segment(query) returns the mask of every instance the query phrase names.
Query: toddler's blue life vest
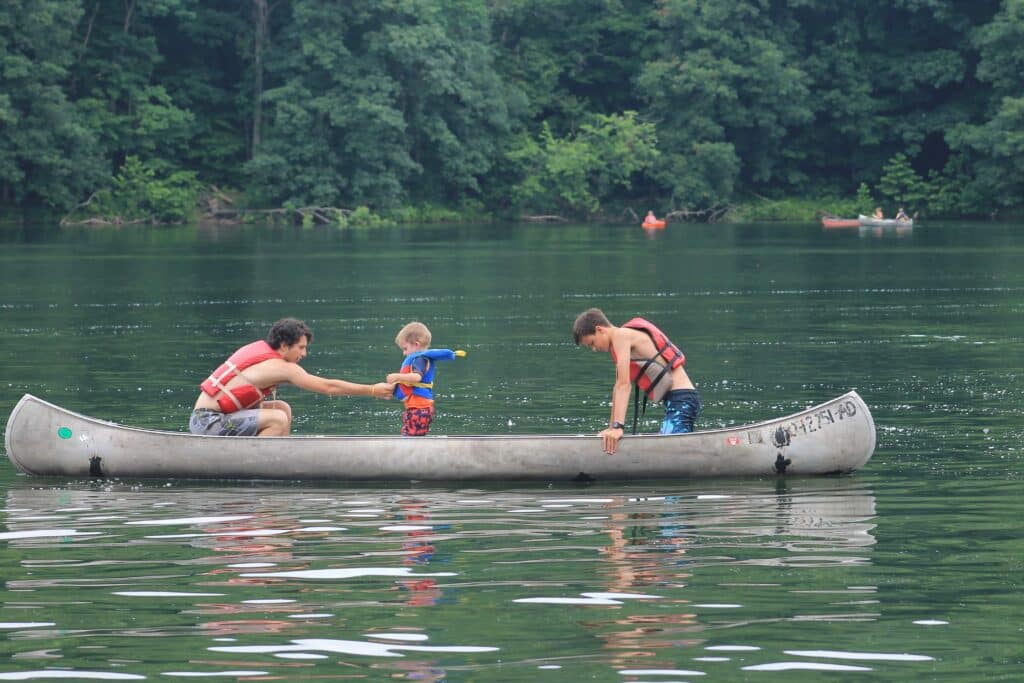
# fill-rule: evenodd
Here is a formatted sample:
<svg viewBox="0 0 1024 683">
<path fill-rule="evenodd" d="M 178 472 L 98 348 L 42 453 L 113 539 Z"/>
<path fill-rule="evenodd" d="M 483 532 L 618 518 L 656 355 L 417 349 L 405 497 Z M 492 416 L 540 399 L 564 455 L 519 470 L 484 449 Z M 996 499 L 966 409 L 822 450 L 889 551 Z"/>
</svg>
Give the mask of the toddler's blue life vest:
<svg viewBox="0 0 1024 683">
<path fill-rule="evenodd" d="M 429 349 L 408 354 L 404 359 L 399 373 L 413 372 L 412 363 L 417 357 L 426 357 L 428 361 L 426 370 L 423 374 L 420 382 L 411 384 L 396 384 L 393 395 L 396 399 L 405 400 L 412 395 L 418 396 L 426 399 L 433 400 L 432 388 L 435 371 L 434 361 L 449 361 L 459 357 L 465 357 L 466 352 L 462 350 L 440 349 Z"/>
</svg>

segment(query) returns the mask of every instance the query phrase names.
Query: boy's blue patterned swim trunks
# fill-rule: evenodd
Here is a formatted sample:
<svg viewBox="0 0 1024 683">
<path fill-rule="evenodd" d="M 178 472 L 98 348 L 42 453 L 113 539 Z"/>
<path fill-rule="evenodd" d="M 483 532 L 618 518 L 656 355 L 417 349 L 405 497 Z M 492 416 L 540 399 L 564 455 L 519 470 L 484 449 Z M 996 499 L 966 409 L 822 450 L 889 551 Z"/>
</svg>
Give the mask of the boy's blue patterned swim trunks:
<svg viewBox="0 0 1024 683">
<path fill-rule="evenodd" d="M 695 421 L 701 410 L 702 405 L 699 395 L 695 389 L 679 389 L 667 393 L 662 400 L 665 412 L 665 416 L 660 430 L 660 434 L 667 434 L 688 433 L 693 431 Z"/>
</svg>

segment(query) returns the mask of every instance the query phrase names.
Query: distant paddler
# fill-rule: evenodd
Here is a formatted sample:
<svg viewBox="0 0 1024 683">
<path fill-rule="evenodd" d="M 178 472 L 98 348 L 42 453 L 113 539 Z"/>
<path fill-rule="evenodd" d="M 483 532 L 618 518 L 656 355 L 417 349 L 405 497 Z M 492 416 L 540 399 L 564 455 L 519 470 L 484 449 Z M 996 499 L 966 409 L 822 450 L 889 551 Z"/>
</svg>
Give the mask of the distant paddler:
<svg viewBox="0 0 1024 683">
<path fill-rule="evenodd" d="M 665 227 L 665 221 L 657 218 L 651 209 L 649 210 L 642 224 L 643 229 L 659 229 Z"/>
<path fill-rule="evenodd" d="M 285 318 L 274 323 L 265 340 L 252 342 L 238 349 L 203 382 L 189 422 L 190 433 L 201 435 L 236 436 L 288 436 L 292 420 L 292 410 L 287 402 L 279 400 L 270 400 L 279 384 L 288 383 L 309 391 L 334 396 L 371 396 L 382 399 L 390 399 L 393 387 L 391 383 L 360 384 L 338 379 L 329 379 L 310 374 L 298 364 L 306 355 L 314 334 L 305 323 L 293 318 Z"/>
</svg>

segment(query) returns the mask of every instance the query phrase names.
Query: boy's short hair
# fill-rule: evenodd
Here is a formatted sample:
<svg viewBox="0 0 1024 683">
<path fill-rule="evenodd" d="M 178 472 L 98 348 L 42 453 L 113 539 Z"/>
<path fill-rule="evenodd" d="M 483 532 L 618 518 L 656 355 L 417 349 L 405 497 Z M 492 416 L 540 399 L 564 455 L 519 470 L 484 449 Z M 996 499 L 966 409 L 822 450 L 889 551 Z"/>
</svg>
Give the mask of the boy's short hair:
<svg viewBox="0 0 1024 683">
<path fill-rule="evenodd" d="M 421 322 L 414 321 L 407 324 L 401 328 L 395 339 L 395 343 L 400 346 L 404 343 L 409 342 L 418 342 L 425 347 L 429 347 L 431 340 L 431 333 L 427 327 Z"/>
<path fill-rule="evenodd" d="M 303 322 L 294 318 L 283 318 L 274 323 L 269 332 L 265 340 L 270 347 L 277 350 L 283 345 L 292 346 L 300 341 L 304 335 L 307 339 L 307 343 L 312 343 L 313 338 L 313 334 L 310 328 Z"/>
<path fill-rule="evenodd" d="M 576 319 L 573 328 L 573 336 L 575 344 L 579 345 L 582 337 L 585 336 L 595 334 L 597 326 L 610 327 L 611 324 L 603 312 L 597 308 L 591 308 L 579 314 Z"/>
</svg>

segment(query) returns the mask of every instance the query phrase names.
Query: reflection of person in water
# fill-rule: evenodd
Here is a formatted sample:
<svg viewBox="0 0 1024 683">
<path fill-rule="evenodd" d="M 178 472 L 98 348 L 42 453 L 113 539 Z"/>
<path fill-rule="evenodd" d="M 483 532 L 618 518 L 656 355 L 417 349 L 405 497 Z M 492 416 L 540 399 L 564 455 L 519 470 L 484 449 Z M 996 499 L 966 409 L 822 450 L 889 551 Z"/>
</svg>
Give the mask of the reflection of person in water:
<svg viewBox="0 0 1024 683">
<path fill-rule="evenodd" d="M 689 563 L 685 557 L 689 543 L 682 524 L 664 525 L 665 514 L 645 512 L 625 513 L 620 510 L 631 502 L 621 496 L 605 506 L 621 511 L 611 513 L 605 531 L 611 542 L 600 551 L 607 562 L 607 592 L 622 593 L 657 594 L 657 587 L 678 587 L 691 574 L 678 571 L 679 566 Z M 692 632 L 701 629 L 693 612 L 682 610 L 629 616 L 614 622 L 626 629 L 602 634 L 606 648 L 618 652 L 614 659 L 615 666 L 641 665 L 667 648 L 699 644 L 701 639 L 692 638 Z"/>
<path fill-rule="evenodd" d="M 405 539 L 402 544 L 403 556 L 403 565 L 426 565 L 430 563 L 436 550 L 430 539 L 436 532 L 430 524 L 430 516 L 424 502 L 416 500 L 405 500 L 401 502 L 404 521 L 411 526 L 423 526 L 428 527 L 423 529 L 412 529 L 405 532 Z M 433 578 L 412 578 L 399 581 L 400 586 L 410 594 L 405 603 L 410 606 L 433 606 L 442 598 L 442 592 Z"/>
<path fill-rule="evenodd" d="M 280 516 L 268 514 L 253 514 L 244 519 L 231 522 L 222 522 L 203 528 L 205 535 L 192 540 L 191 545 L 212 550 L 222 554 L 218 557 L 225 565 L 243 563 L 258 557 L 261 562 L 290 562 L 294 560 L 292 551 L 294 536 L 283 533 L 276 533 L 289 524 L 299 526 L 296 520 L 283 521 Z M 205 574 L 231 574 L 226 581 L 230 584 L 251 584 L 264 585 L 269 583 L 266 579 L 251 577 L 239 577 L 240 569 L 225 567 L 210 570 Z"/>
<path fill-rule="evenodd" d="M 446 670 L 438 667 L 434 664 L 426 661 L 408 660 L 402 660 L 400 661 L 392 662 L 388 665 L 396 671 L 405 672 L 404 674 L 395 674 L 396 677 L 417 681 L 429 683 L 442 683 L 448 679 Z"/>
<path fill-rule="evenodd" d="M 272 534 L 276 530 L 293 523 L 298 526 L 295 520 L 284 520 L 276 514 L 254 514 L 243 520 L 216 523 L 202 528 L 206 534 L 190 541 L 193 546 L 211 550 L 217 553 L 218 566 L 204 573 L 209 576 L 220 576 L 225 584 L 270 585 L 274 580 L 263 578 L 238 576 L 246 569 L 234 568 L 227 565 L 244 563 L 258 557 L 261 562 L 288 563 L 295 561 L 292 549 L 295 539 L 289 534 Z M 297 611 L 294 603 L 280 604 L 207 603 L 196 606 L 196 614 L 217 615 L 217 620 L 201 622 L 200 626 L 211 638 L 247 634 L 284 633 L 299 627 L 300 623 L 293 619 L 255 618 L 259 615 L 280 614 L 283 618 Z M 205 585 L 218 585 L 215 581 Z"/>
<path fill-rule="evenodd" d="M 666 569 L 671 570 L 690 563 L 686 556 L 689 540 L 686 534 L 689 529 L 678 513 L 666 511 L 660 514 L 648 512 L 614 513 L 609 516 L 612 523 L 605 530 L 612 543 L 604 549 L 605 554 L 615 562 L 615 577 L 610 585 L 610 589 L 625 591 L 635 590 L 644 591 L 653 586 L 676 583 L 681 578 L 687 578 L 689 574 L 666 573 Z M 674 503 L 675 498 L 666 497 L 663 504 L 670 505 Z M 644 551 L 635 553 L 630 550 L 634 547 Z M 619 498 L 620 506 L 629 501 Z M 644 562 L 631 560 L 634 555 Z"/>
<path fill-rule="evenodd" d="M 432 524 L 426 501 L 411 499 L 404 499 L 399 501 L 402 511 L 401 520 L 410 527 L 417 527 L 421 526 L 426 528 L 412 528 L 404 532 L 402 547 L 403 556 L 402 563 L 406 566 L 416 567 L 427 565 L 434 559 L 436 548 L 430 540 L 436 532 Z M 399 588 L 408 594 L 404 602 L 408 607 L 425 608 L 434 606 L 443 598 L 443 592 L 432 577 L 411 577 L 398 580 Z M 436 662 L 426 660 L 406 659 L 388 664 L 396 672 L 395 676 L 411 680 L 430 682 L 441 682 L 447 680 L 447 670 L 438 667 Z"/>
<path fill-rule="evenodd" d="M 247 619 L 231 619 L 202 622 L 198 624 L 207 637 L 218 637 L 233 636 L 243 634 L 258 634 L 281 633 L 297 628 L 297 623 L 293 620 Z M 257 609 L 251 609 L 254 613 Z M 282 612 L 287 611 L 282 608 Z M 268 611 L 264 609 L 258 611 Z M 268 607 L 264 605 L 260 607 Z"/>
</svg>

